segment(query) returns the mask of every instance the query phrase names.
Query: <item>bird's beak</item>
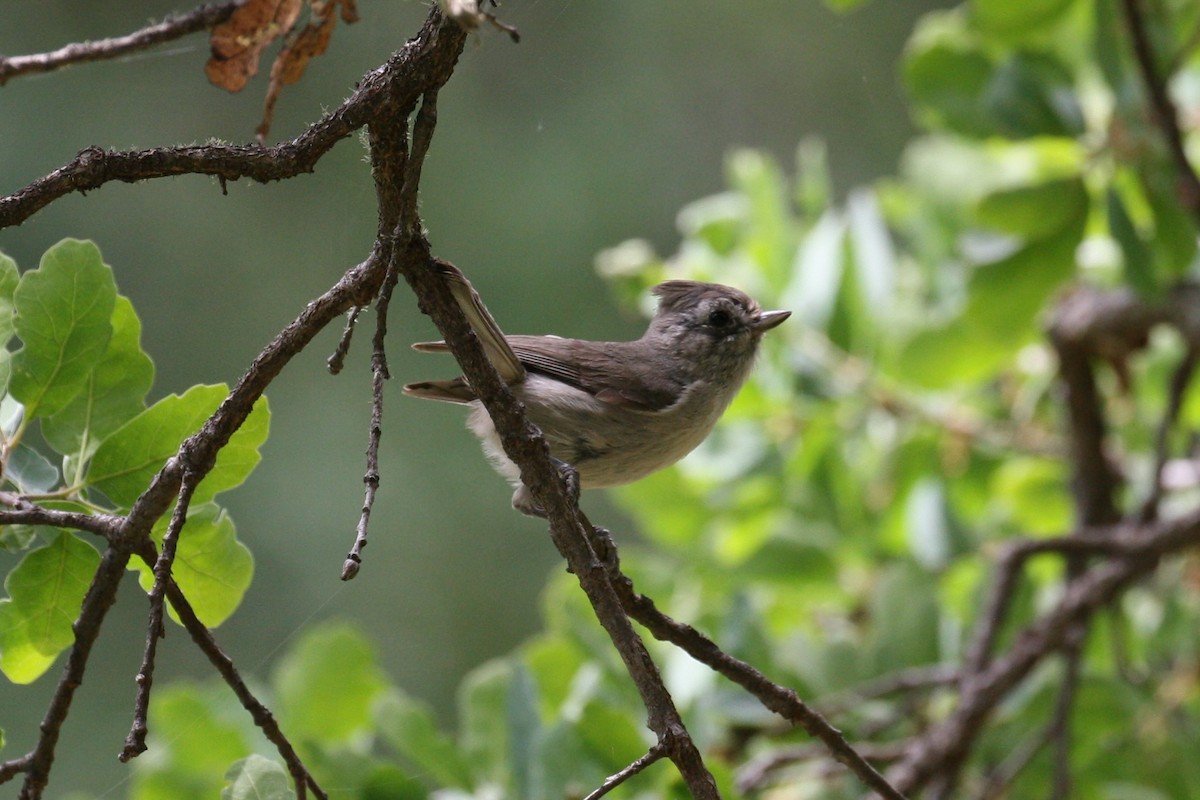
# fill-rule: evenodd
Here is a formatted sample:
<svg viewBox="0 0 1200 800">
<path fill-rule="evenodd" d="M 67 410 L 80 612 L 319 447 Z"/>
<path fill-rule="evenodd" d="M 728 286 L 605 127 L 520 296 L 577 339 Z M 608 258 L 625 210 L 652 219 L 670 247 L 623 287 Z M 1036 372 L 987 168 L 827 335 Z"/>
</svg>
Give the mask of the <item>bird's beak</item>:
<svg viewBox="0 0 1200 800">
<path fill-rule="evenodd" d="M 771 329 L 777 326 L 786 320 L 790 316 L 792 312 L 787 310 L 763 311 L 758 316 L 751 324 L 752 329 L 757 333 L 761 333 Z"/>
</svg>

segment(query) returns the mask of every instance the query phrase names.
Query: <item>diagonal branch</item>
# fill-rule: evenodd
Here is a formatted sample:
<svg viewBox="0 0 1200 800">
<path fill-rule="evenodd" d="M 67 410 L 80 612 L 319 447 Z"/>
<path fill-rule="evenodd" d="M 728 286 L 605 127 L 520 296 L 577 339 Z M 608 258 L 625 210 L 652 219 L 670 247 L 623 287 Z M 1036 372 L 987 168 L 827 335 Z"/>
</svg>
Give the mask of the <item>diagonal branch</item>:
<svg viewBox="0 0 1200 800">
<path fill-rule="evenodd" d="M 327 796 L 304 766 L 298 754 L 282 731 L 270 710 L 256 698 L 240 675 L 231 658 L 220 648 L 210 630 L 199 620 L 187 599 L 173 579 L 166 587 L 166 596 L 191 638 L 234 692 L 243 707 L 268 740 L 272 742 L 283 759 L 294 782 L 298 800 L 304 800 L 307 789 L 311 789 L 319 800 L 326 800 Z M 149 546 L 141 555 L 148 565 L 155 563 L 153 548 Z"/>
<path fill-rule="evenodd" d="M 618 772 L 608 777 L 598 788 L 587 795 L 583 800 L 598 800 L 632 777 L 638 774 L 652 764 L 666 756 L 666 749 L 660 744 L 656 744 L 644 755 L 634 761 Z"/>
<path fill-rule="evenodd" d="M 1131 39 L 1136 62 L 1151 103 L 1153 120 L 1161 129 L 1176 170 L 1179 187 L 1179 203 L 1190 212 L 1200 225 L 1200 180 L 1187 155 L 1183 132 L 1180 126 L 1178 111 L 1167 89 L 1167 76 L 1160 76 L 1154 52 L 1149 39 L 1139 0 L 1122 0 L 1125 20 Z"/>
<path fill-rule="evenodd" d="M 161 551 L 153 565 L 154 583 L 148 595 L 150 609 L 147 627 L 147 635 L 142 664 L 136 677 L 138 689 L 135 700 L 134 721 L 118 760 L 126 762 L 146 751 L 145 737 L 148 731 L 147 718 L 155 668 L 158 641 L 165 637 L 164 618 L 164 596 L 171 577 L 180 533 L 185 524 L 191 500 L 198 482 L 193 473 L 185 471 L 173 514 L 163 539 Z"/>
<path fill-rule="evenodd" d="M 1054 608 L 1023 630 L 1006 653 L 964 683 L 959 704 L 949 716 L 913 740 L 903 761 L 886 774 L 902 792 L 912 792 L 923 786 L 946 766 L 959 763 L 982 730 L 983 724 L 999 702 L 1028 675 L 1041 660 L 1058 651 L 1074 626 L 1107 606 L 1132 583 L 1153 571 L 1162 557 L 1200 544 L 1200 511 L 1176 519 L 1144 525 L 1117 525 L 1108 530 L 1122 551 L 1121 555 L 1097 564 L 1067 585 L 1062 598 Z"/>
<path fill-rule="evenodd" d="M 75 625 L 75 639 L 62 674 L 39 728 L 41 735 L 22 768 L 26 776 L 18 800 L 35 800 L 41 797 L 48 780 L 62 726 L 68 714 L 76 689 L 81 685 L 91 650 L 99 634 L 102 622 L 115 601 L 121 580 L 130 557 L 129 553 L 111 545 L 105 551 L 85 597 Z"/>
<path fill-rule="evenodd" d="M 18 56 L 0 56 L 0 87 L 11 78 L 30 74 L 50 72 L 74 64 L 111 59 L 135 52 L 203 30 L 211 29 L 227 19 L 241 3 L 233 1 L 200 6 L 186 13 L 166 17 L 160 22 L 123 36 L 70 44 L 50 52 Z"/>
<path fill-rule="evenodd" d="M 713 641 L 689 625 L 677 621 L 658 610 L 651 599 L 634 591 L 632 581 L 617 570 L 612 580 L 626 613 L 645 627 L 657 638 L 678 646 L 692 657 L 743 688 L 759 700 L 766 708 L 802 728 L 811 736 L 821 741 L 835 759 L 843 764 L 880 797 L 902 800 L 903 795 L 872 767 L 823 716 L 804 702 L 794 690 L 776 684 L 752 666 L 726 653 Z"/>
</svg>

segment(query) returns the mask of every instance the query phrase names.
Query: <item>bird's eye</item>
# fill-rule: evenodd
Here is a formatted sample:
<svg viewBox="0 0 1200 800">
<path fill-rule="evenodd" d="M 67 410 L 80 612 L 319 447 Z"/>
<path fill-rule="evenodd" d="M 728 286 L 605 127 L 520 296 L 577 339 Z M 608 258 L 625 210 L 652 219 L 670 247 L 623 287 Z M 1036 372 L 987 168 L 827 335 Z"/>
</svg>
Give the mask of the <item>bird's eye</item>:
<svg viewBox="0 0 1200 800">
<path fill-rule="evenodd" d="M 712 327 L 718 329 L 722 329 L 727 327 L 733 323 L 733 317 L 726 309 L 715 309 L 709 313 L 707 323 Z"/>
</svg>

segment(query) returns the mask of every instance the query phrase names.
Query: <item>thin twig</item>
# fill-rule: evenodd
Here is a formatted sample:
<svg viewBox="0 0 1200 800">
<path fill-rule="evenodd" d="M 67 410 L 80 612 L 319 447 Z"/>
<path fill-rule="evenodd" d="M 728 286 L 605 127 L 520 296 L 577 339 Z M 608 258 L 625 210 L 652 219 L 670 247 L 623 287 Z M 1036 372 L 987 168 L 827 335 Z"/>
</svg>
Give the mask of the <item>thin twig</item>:
<svg viewBox="0 0 1200 800">
<path fill-rule="evenodd" d="M 366 471 L 364 475 L 364 499 L 356 531 L 355 540 L 342 566 L 341 581 L 352 580 L 359 572 L 362 561 L 362 552 L 368 542 L 368 526 L 380 481 L 379 450 L 382 433 L 382 421 L 385 381 L 390 378 L 386 356 L 387 317 L 391 296 L 398 279 L 397 271 L 389 265 L 376 306 L 376 331 L 373 340 L 372 367 L 372 410 L 366 458 Z"/>
<path fill-rule="evenodd" d="M 668 755 L 666 749 L 660 744 L 656 744 L 645 754 L 618 772 L 606 778 L 600 786 L 582 800 L 598 800 L 629 779 L 642 771 L 655 762 Z"/>
<path fill-rule="evenodd" d="M 845 712 L 867 700 L 879 698 L 898 693 L 908 693 L 920 690 L 934 689 L 956 683 L 959 678 L 960 670 L 958 666 L 947 664 L 914 667 L 887 674 L 823 699 L 818 703 L 828 718 Z"/>
<path fill-rule="evenodd" d="M 70 193 L 92 191 L 111 181 L 130 182 L 189 174 L 212 175 L 224 182 L 244 178 L 264 183 L 309 173 L 333 146 L 365 126 L 383 125 L 393 106 L 403 107 L 448 78 L 461 49 L 455 45 L 461 32 L 455 25 L 443 25 L 443 18 L 434 9 L 420 32 L 384 65 L 362 77 L 353 94 L 291 141 L 273 146 L 211 144 L 199 146 L 157 148 L 135 151 L 108 151 L 98 147 L 85 148 L 70 162 L 0 200 L 0 229 L 23 222 L 51 202 Z"/>
<path fill-rule="evenodd" d="M 998 800 L 1006 796 L 1006 789 L 1047 744 L 1051 733 L 1050 727 L 1028 736 L 998 765 L 986 776 L 985 783 L 979 794 L 979 800 Z"/>
<path fill-rule="evenodd" d="M 135 698 L 133 723 L 118 759 L 124 763 L 139 755 L 147 749 L 145 741 L 148 730 L 147 718 L 155 668 L 158 641 L 165 637 L 164 612 L 164 599 L 166 588 L 171 578 L 180 533 L 186 522 L 189 506 L 197 484 L 194 473 L 185 470 L 183 476 L 174 511 L 163 540 L 159 555 L 153 566 L 154 582 L 148 596 L 150 608 L 147 626 L 147 636 L 142 663 L 135 680 L 138 688 Z"/>
<path fill-rule="evenodd" d="M 39 525 L 70 530 L 77 530 L 95 534 L 112 543 L 120 537 L 125 518 L 110 514 L 91 514 L 42 508 L 28 499 L 9 492 L 0 492 L 0 503 L 12 509 L 0 511 L 0 526 L 11 525 Z"/>
<path fill-rule="evenodd" d="M 771 774 L 791 765 L 819 758 L 825 753 L 824 747 L 818 744 L 808 744 L 774 751 L 750 762 L 738 770 L 736 781 L 738 789 L 745 794 L 765 788 L 769 783 Z M 899 743 L 862 743 L 856 747 L 864 756 L 876 761 L 885 762 L 895 761 L 903 755 L 903 745 Z M 839 772 L 841 767 L 835 763 L 828 765 Z M 832 774 L 832 770 L 825 770 L 826 774 Z"/>
<path fill-rule="evenodd" d="M 56 745 L 76 690 L 82 684 L 90 652 L 98 636 L 103 620 L 115 601 L 120 584 L 130 557 L 129 553 L 110 545 L 105 551 L 85 596 L 80 613 L 74 625 L 75 639 L 62 674 L 39 728 L 40 735 L 23 768 L 26 776 L 18 800 L 38 800 L 46 787 L 55 755 Z"/>
<path fill-rule="evenodd" d="M 1190 345 L 1173 374 L 1168 393 L 1168 404 L 1156 432 L 1155 447 L 1155 459 L 1152 484 L 1149 495 L 1142 504 L 1138 516 L 1140 521 L 1147 522 L 1156 518 L 1164 491 L 1163 476 L 1165 466 L 1170 456 L 1169 447 L 1170 434 L 1178 419 L 1190 383 L 1200 357 L 1200 348 Z"/>
<path fill-rule="evenodd" d="M 347 321 L 341 337 L 335 350 L 327 360 L 327 366 L 330 373 L 336 375 L 340 373 L 344 367 L 344 362 L 350 347 L 357 320 L 364 306 L 354 306 L 347 314 Z"/>
<path fill-rule="evenodd" d="M 1178 202 L 1192 213 L 1196 220 L 1200 223 L 1200 179 L 1189 161 L 1176 107 L 1167 89 L 1166 83 L 1168 76 L 1159 76 L 1154 51 L 1150 43 L 1140 6 L 1139 0 L 1122 0 L 1126 23 L 1131 38 L 1134 54 L 1153 109 L 1152 117 L 1162 132 L 1176 170 L 1179 185 Z"/>
<path fill-rule="evenodd" d="M 110 59 L 138 51 L 203 30 L 210 29 L 225 21 L 240 4 L 236 0 L 217 4 L 203 5 L 185 13 L 166 17 L 160 22 L 123 36 L 71 44 L 50 52 L 18 56 L 0 56 L 0 87 L 11 78 L 28 74 L 49 72 L 73 64 Z"/>
<path fill-rule="evenodd" d="M 1063 646 L 1064 662 L 1063 679 L 1056 698 L 1053 716 L 1047 728 L 1046 737 L 1052 748 L 1053 776 L 1050 796 L 1052 800 L 1067 800 L 1071 797 L 1073 781 L 1070 766 L 1070 759 L 1072 743 L 1072 715 L 1079 686 L 1083 646 L 1089 626 L 1082 621 L 1069 631 Z"/>
<path fill-rule="evenodd" d="M 274 744 L 294 781 L 298 800 L 304 800 L 307 789 L 311 789 L 318 800 L 327 800 L 327 795 L 307 770 L 295 749 L 282 731 L 270 710 L 257 699 L 241 677 L 232 660 L 218 645 L 210 630 L 199 619 L 183 593 L 173 579 L 167 584 L 166 597 L 193 641 L 233 691 L 244 708 L 269 741 Z M 154 564 L 156 560 L 153 548 L 149 547 L 140 554 L 147 564 Z"/>
<path fill-rule="evenodd" d="M 804 729 L 808 734 L 821 741 L 833 757 L 843 764 L 879 796 L 891 800 L 902 800 L 903 795 L 872 767 L 823 716 L 804 702 L 795 691 L 775 683 L 752 666 L 726 653 L 713 641 L 689 625 L 677 621 L 658 610 L 651 599 L 635 591 L 631 580 L 620 571 L 613 543 L 609 539 L 592 542 L 594 550 L 605 553 L 611 582 L 626 613 L 645 627 L 657 638 L 678 646 L 692 657 L 743 688 L 758 699 L 766 708 Z"/>
<path fill-rule="evenodd" d="M 969 750 L 996 704 L 1021 682 L 1038 663 L 1061 647 L 1068 632 L 1078 620 L 1089 617 L 1108 605 L 1133 582 L 1151 572 L 1157 565 L 1160 557 L 1200 544 L 1200 511 L 1176 519 L 1139 526 L 1134 525 L 1114 526 L 1113 533 L 1129 543 L 1128 551 L 1120 557 L 1097 564 L 1066 586 L 1062 597 L 1054 608 L 1023 630 L 1003 656 L 996 659 L 963 686 L 959 704 L 950 715 L 912 740 L 906 758 L 887 774 L 900 791 L 915 791 Z"/>
</svg>

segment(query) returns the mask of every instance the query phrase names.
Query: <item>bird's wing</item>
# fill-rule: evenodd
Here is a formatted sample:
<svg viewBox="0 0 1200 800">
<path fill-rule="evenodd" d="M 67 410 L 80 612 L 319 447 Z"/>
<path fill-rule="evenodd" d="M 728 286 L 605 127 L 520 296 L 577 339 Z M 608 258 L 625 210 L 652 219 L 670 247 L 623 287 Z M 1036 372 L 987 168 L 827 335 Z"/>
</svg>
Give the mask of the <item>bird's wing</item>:
<svg viewBox="0 0 1200 800">
<path fill-rule="evenodd" d="M 465 275 L 458 268 L 442 260 L 439 264 L 439 270 L 446 280 L 451 292 L 479 339 L 487 356 L 505 382 L 511 384 L 520 382 L 526 374 L 520 360 L 509 345 L 502 331 Z M 448 349 L 443 341 L 413 344 L 414 349 L 424 352 L 441 352 Z"/>
<path fill-rule="evenodd" d="M 507 336 L 508 343 L 529 372 L 547 376 L 591 394 L 599 400 L 612 405 L 657 412 L 672 405 L 680 398 L 682 386 L 660 370 L 653 369 L 636 358 L 630 342 L 610 343 L 561 338 L 552 336 L 518 336 Z"/>
</svg>

